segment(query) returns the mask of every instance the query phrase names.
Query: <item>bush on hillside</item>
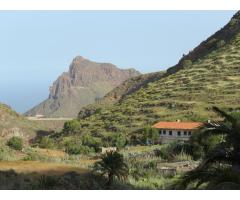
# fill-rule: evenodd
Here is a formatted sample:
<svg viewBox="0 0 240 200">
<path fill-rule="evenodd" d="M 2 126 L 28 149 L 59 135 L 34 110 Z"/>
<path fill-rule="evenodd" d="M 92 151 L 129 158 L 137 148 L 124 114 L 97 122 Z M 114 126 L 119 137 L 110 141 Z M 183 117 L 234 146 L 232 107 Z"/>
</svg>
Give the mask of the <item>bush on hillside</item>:
<svg viewBox="0 0 240 200">
<path fill-rule="evenodd" d="M 70 134 L 75 134 L 79 132 L 80 130 L 80 124 L 78 120 L 70 120 L 72 121 L 68 121 L 64 123 L 63 132 L 63 133 Z"/>
<path fill-rule="evenodd" d="M 113 146 L 115 146 L 119 148 L 123 148 L 126 144 L 127 141 L 125 136 L 122 134 L 114 134 L 113 139 Z"/>
<path fill-rule="evenodd" d="M 43 137 L 40 139 L 39 146 L 41 148 L 46 148 L 51 149 L 55 147 L 55 143 L 53 139 L 48 137 Z"/>
<path fill-rule="evenodd" d="M 22 138 L 14 136 L 15 137 L 10 138 L 7 143 L 8 146 L 16 150 L 22 150 L 23 146 L 23 142 Z"/>
<path fill-rule="evenodd" d="M 95 151 L 94 150 L 94 149 L 87 146 L 79 145 L 75 145 L 77 144 L 70 146 L 66 148 L 66 153 L 68 153 L 70 155 L 87 154 L 88 154 Z"/>
<path fill-rule="evenodd" d="M 221 41 L 218 41 L 216 45 L 218 49 L 219 48 L 222 47 L 227 43 L 223 40 L 219 40 Z"/>
<path fill-rule="evenodd" d="M 83 146 L 86 146 L 90 148 L 94 148 L 95 152 L 98 152 L 100 148 L 101 144 L 101 139 L 99 138 L 93 137 L 89 134 L 84 134 L 86 135 L 83 135 L 80 139 L 82 143 Z"/>
<path fill-rule="evenodd" d="M 192 66 L 192 61 L 187 59 L 186 59 L 184 60 L 183 61 L 182 66 L 185 68 Z"/>
</svg>

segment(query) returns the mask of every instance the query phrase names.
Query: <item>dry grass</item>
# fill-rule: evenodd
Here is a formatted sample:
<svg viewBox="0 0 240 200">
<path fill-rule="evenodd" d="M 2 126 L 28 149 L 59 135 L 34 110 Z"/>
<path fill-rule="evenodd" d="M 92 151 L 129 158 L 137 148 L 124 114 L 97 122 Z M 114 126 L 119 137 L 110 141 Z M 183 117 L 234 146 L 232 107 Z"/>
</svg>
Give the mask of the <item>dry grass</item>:
<svg viewBox="0 0 240 200">
<path fill-rule="evenodd" d="M 37 148 L 33 148 L 36 153 L 38 153 L 43 156 L 53 157 L 54 158 L 58 157 L 62 158 L 66 156 L 67 154 L 65 152 L 57 150 L 45 149 Z"/>
<path fill-rule="evenodd" d="M 18 173 L 29 173 L 36 172 L 40 174 L 51 175 L 60 175 L 64 174 L 68 172 L 72 172 L 72 171 L 76 172 L 80 174 L 88 173 L 90 169 L 77 167 L 70 165 L 64 164 L 50 163 L 46 163 L 35 161 L 1 161 L 0 164 L 0 171 L 14 170 L 15 171 Z"/>
</svg>

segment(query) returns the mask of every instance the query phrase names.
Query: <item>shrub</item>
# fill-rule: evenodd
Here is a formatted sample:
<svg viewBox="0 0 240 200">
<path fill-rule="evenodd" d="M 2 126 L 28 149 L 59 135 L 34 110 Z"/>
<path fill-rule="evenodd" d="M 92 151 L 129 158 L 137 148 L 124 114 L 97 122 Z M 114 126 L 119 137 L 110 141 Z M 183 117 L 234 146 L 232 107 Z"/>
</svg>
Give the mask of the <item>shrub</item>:
<svg viewBox="0 0 240 200">
<path fill-rule="evenodd" d="M 121 148 L 125 146 L 126 144 L 126 137 L 122 134 L 116 134 L 113 136 L 114 144 L 113 146 L 115 146 L 119 148 Z"/>
<path fill-rule="evenodd" d="M 179 142 L 175 141 L 173 142 L 172 142 L 168 144 L 163 145 L 160 150 L 159 152 L 158 150 L 158 154 L 162 159 L 169 160 L 173 160 L 175 155 L 179 154 L 183 151 L 184 147 L 183 148 L 184 144 L 179 144 Z"/>
<path fill-rule="evenodd" d="M 72 145 L 74 146 L 69 146 L 66 150 L 67 153 L 71 155 L 86 154 L 90 154 L 88 153 L 94 152 L 94 149 L 91 148 L 87 146 L 79 145 Z"/>
<path fill-rule="evenodd" d="M 156 169 L 157 165 L 157 162 L 152 160 L 152 161 L 149 162 L 144 165 L 144 168 L 147 169 Z"/>
<path fill-rule="evenodd" d="M 186 59 L 184 60 L 183 61 L 182 66 L 185 68 L 192 66 L 192 61 L 187 59 Z"/>
<path fill-rule="evenodd" d="M 192 155 L 186 154 L 183 150 L 182 152 L 173 156 L 173 160 L 176 162 L 181 161 L 192 161 L 193 160 L 191 156 Z"/>
<path fill-rule="evenodd" d="M 55 144 L 53 139 L 48 137 L 44 137 L 40 139 L 39 146 L 41 148 L 50 148 L 48 149 L 54 148 Z"/>
<path fill-rule="evenodd" d="M 16 150 L 22 150 L 23 146 L 23 142 L 22 138 L 14 136 L 15 137 L 10 138 L 7 143 L 8 146 Z"/>
<path fill-rule="evenodd" d="M 101 140 L 98 138 L 92 137 L 91 135 L 87 134 L 86 134 L 81 137 L 81 141 L 83 146 L 86 146 L 90 148 L 94 148 L 95 151 L 98 152 L 100 148 L 101 144 Z"/>
<path fill-rule="evenodd" d="M 63 132 L 67 134 L 75 134 L 79 132 L 80 128 L 80 124 L 78 120 L 70 120 L 72 121 L 68 121 L 64 123 L 64 125 Z"/>
<path fill-rule="evenodd" d="M 216 45 L 218 49 L 219 48 L 222 47 L 226 44 L 224 40 L 219 40 L 221 41 L 218 41 Z"/>
<path fill-rule="evenodd" d="M 12 161 L 17 159 L 16 155 L 13 150 L 6 146 L 0 146 L 0 161 Z"/>
</svg>

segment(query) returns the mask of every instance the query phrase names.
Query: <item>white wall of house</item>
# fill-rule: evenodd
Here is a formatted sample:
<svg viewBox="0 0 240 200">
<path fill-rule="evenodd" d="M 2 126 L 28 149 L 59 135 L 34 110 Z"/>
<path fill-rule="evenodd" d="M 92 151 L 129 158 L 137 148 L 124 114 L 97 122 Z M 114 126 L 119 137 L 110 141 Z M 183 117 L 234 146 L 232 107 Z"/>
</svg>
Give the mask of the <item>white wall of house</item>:
<svg viewBox="0 0 240 200">
<path fill-rule="evenodd" d="M 193 130 L 180 130 L 162 129 L 158 129 L 159 136 L 160 140 L 160 142 L 164 143 L 168 143 L 172 141 L 179 140 L 189 140 L 190 137 L 193 132 Z"/>
</svg>

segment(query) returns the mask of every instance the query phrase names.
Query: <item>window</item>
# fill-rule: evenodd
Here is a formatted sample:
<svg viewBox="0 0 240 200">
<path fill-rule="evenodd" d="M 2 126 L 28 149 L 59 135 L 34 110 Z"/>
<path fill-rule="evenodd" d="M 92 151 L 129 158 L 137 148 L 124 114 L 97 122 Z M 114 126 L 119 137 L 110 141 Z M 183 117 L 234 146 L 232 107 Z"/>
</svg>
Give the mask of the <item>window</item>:
<svg viewBox="0 0 240 200">
<path fill-rule="evenodd" d="M 177 134 L 179 136 L 181 136 L 181 131 L 178 131 Z"/>
<path fill-rule="evenodd" d="M 162 134 L 162 130 L 159 130 L 159 134 L 161 135 Z"/>
<path fill-rule="evenodd" d="M 172 135 L 172 131 L 170 129 L 169 134 L 170 135 Z"/>
<path fill-rule="evenodd" d="M 184 136 L 187 136 L 187 131 L 184 131 Z"/>
<path fill-rule="evenodd" d="M 163 130 L 163 135 L 166 135 L 166 130 Z"/>
<path fill-rule="evenodd" d="M 191 131 L 189 131 L 188 134 L 188 136 L 191 136 Z"/>
</svg>

